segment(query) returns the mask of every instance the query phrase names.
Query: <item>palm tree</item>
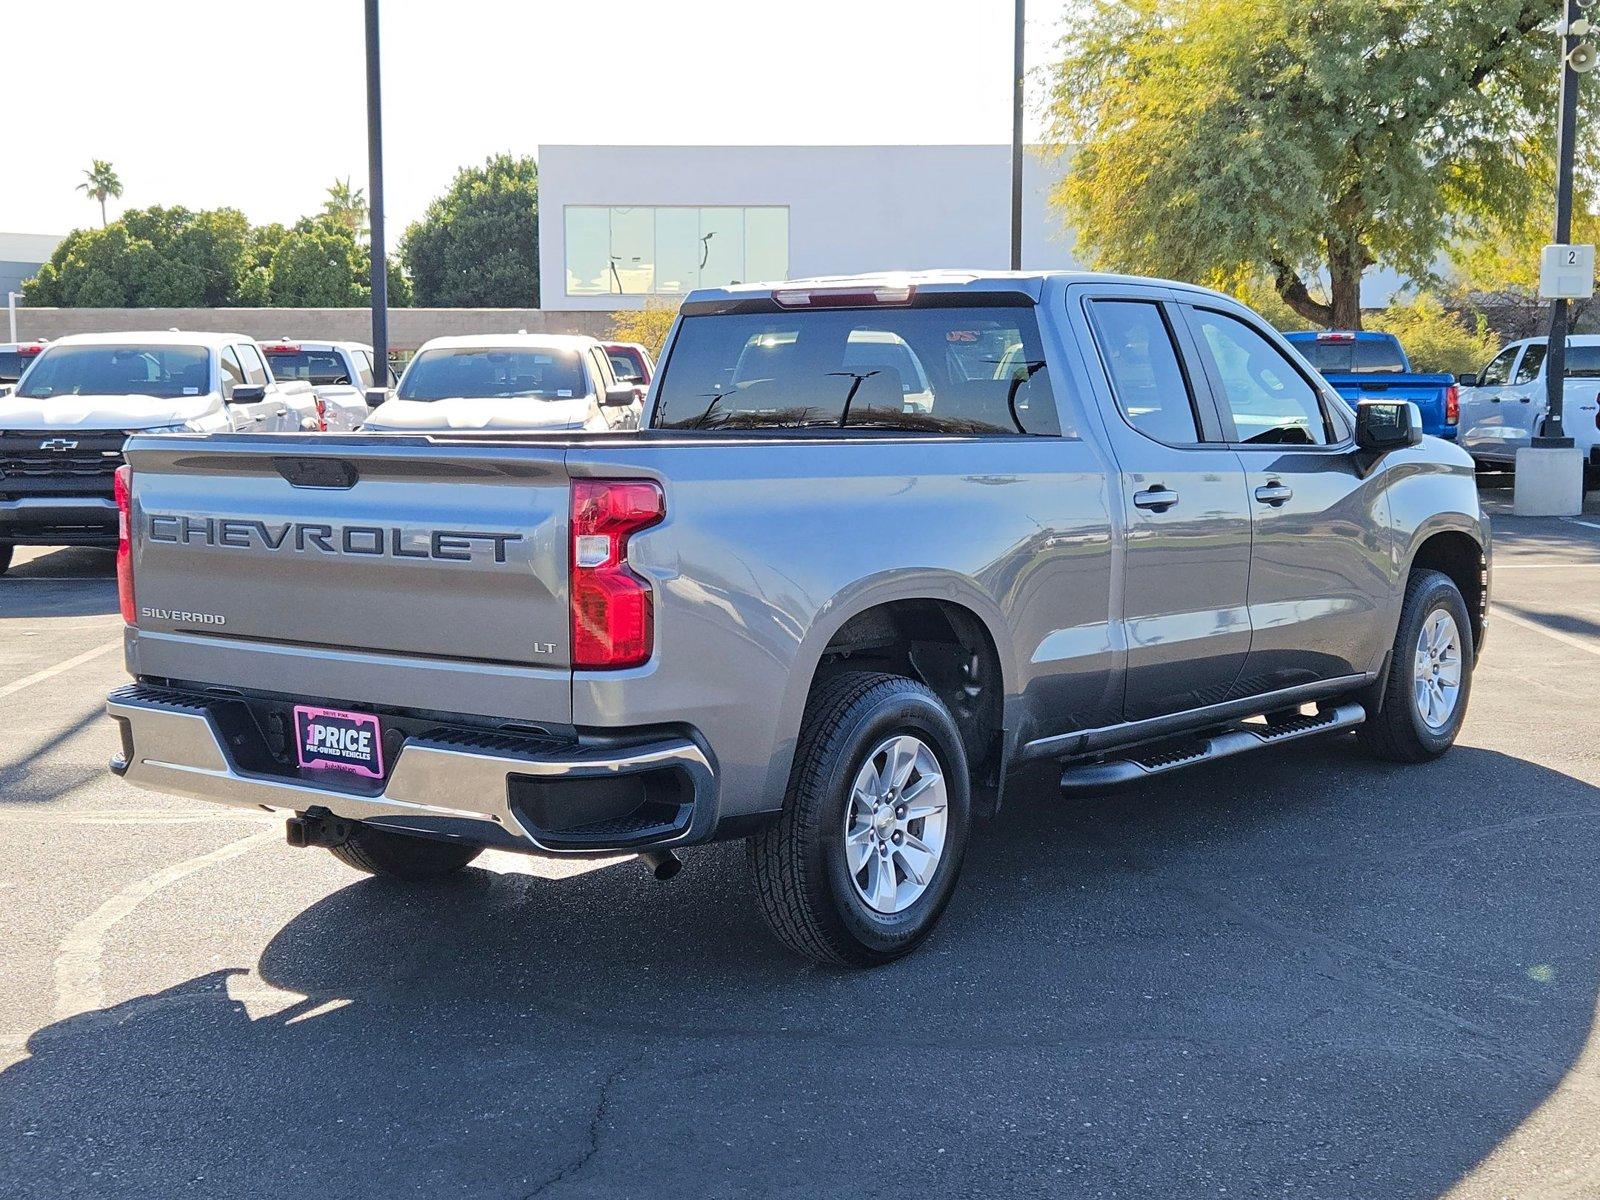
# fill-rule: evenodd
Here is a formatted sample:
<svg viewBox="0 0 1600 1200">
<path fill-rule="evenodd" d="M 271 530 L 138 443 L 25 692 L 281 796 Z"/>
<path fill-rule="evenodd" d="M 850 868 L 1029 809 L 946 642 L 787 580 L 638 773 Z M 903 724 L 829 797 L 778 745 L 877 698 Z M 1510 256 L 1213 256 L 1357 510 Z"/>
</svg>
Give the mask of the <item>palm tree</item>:
<svg viewBox="0 0 1600 1200">
<path fill-rule="evenodd" d="M 107 161 L 95 159 L 92 163 L 92 167 L 84 172 L 85 179 L 76 188 L 100 203 L 103 228 L 107 223 L 105 204 L 108 198 L 120 198 L 123 194 L 123 187 L 111 164 Z"/>
<path fill-rule="evenodd" d="M 341 180 L 337 179 L 327 190 L 328 194 L 323 206 L 323 214 L 336 224 L 349 230 L 353 237 L 358 243 L 362 241 L 368 215 L 368 205 L 362 189 L 352 188 L 350 177 Z"/>
</svg>

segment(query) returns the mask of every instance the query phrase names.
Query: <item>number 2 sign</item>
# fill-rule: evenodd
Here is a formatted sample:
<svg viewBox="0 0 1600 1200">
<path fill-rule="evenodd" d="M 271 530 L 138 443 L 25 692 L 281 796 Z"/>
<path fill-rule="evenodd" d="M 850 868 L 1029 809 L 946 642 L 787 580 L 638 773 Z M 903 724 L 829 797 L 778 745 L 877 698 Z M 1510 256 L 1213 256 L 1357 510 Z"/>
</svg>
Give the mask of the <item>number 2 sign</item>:
<svg viewBox="0 0 1600 1200">
<path fill-rule="evenodd" d="M 1544 299 L 1587 299 L 1594 294 L 1595 272 L 1595 246 L 1589 245 L 1549 244 L 1543 248 L 1540 276 L 1540 297 Z"/>
</svg>

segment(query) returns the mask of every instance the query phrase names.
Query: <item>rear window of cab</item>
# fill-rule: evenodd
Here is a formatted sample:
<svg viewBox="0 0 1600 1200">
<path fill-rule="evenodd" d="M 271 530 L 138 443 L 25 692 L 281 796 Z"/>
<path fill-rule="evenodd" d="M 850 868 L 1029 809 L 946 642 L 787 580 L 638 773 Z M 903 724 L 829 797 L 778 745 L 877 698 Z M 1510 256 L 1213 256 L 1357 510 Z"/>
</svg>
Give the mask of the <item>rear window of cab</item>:
<svg viewBox="0 0 1600 1200">
<path fill-rule="evenodd" d="M 1059 436 L 1061 430 L 1032 306 L 877 308 L 685 315 L 662 371 L 652 424 L 659 428 L 708 430 L 883 429 L 962 435 L 1005 434 Z"/>
</svg>

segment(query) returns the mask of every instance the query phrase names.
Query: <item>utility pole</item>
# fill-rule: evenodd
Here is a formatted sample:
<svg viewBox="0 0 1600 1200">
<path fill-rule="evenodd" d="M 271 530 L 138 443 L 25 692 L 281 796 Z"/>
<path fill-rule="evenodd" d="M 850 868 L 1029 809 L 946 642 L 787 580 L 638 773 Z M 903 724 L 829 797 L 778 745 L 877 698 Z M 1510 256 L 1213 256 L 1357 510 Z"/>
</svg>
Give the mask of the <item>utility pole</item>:
<svg viewBox="0 0 1600 1200">
<path fill-rule="evenodd" d="M 1022 270 L 1023 148 L 1024 75 L 1025 69 L 1025 0 L 1015 0 L 1015 10 L 1011 171 L 1011 270 Z"/>
<path fill-rule="evenodd" d="M 374 359 L 374 386 L 384 387 L 388 384 L 387 263 L 384 230 L 384 211 L 379 39 L 379 0 L 365 0 L 368 147 L 369 155 L 369 221 L 371 268 L 372 339 Z"/>
<path fill-rule="evenodd" d="M 1572 55 L 1581 40 L 1573 27 L 1583 16 L 1578 0 L 1566 0 L 1561 53 L 1562 58 L 1557 143 L 1557 187 L 1554 244 L 1565 245 L 1570 242 L 1573 196 L 1573 182 L 1579 75 L 1573 66 Z M 1546 359 L 1547 387 L 1547 418 L 1542 436 L 1534 439 L 1533 445 L 1545 448 L 1571 447 L 1575 442 L 1564 433 L 1565 360 L 1569 327 L 1569 301 L 1563 298 L 1552 299 L 1551 318 Z"/>
</svg>

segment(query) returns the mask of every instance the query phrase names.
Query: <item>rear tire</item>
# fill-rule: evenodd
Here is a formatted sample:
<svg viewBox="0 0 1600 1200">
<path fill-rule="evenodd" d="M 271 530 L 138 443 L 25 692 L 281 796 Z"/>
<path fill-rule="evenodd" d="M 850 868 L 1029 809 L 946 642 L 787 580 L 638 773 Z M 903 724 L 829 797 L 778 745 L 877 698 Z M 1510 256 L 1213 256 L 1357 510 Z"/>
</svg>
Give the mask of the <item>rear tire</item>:
<svg viewBox="0 0 1600 1200">
<path fill-rule="evenodd" d="M 1467 605 L 1451 578 L 1435 570 L 1415 570 L 1409 577 L 1381 707 L 1356 729 L 1359 740 L 1373 754 L 1386 761 L 1418 763 L 1438 757 L 1453 745 L 1467 711 L 1475 654 Z"/>
<path fill-rule="evenodd" d="M 345 843 L 329 848 L 333 856 L 352 868 L 374 875 L 414 882 L 436 879 L 464 868 L 481 853 L 482 847 L 398 833 L 363 825 L 356 825 Z"/>
<path fill-rule="evenodd" d="M 6 543 L 0 543 L 0 576 L 3 576 L 8 571 L 13 559 L 14 548 L 12 544 Z"/>
<path fill-rule="evenodd" d="M 907 954 L 929 935 L 954 890 L 965 850 L 970 818 L 968 766 L 959 732 L 947 708 L 930 689 L 905 677 L 854 671 L 819 683 L 807 704 L 783 810 L 776 822 L 746 842 L 759 908 L 777 938 L 791 950 L 826 964 L 876 966 Z"/>
</svg>

